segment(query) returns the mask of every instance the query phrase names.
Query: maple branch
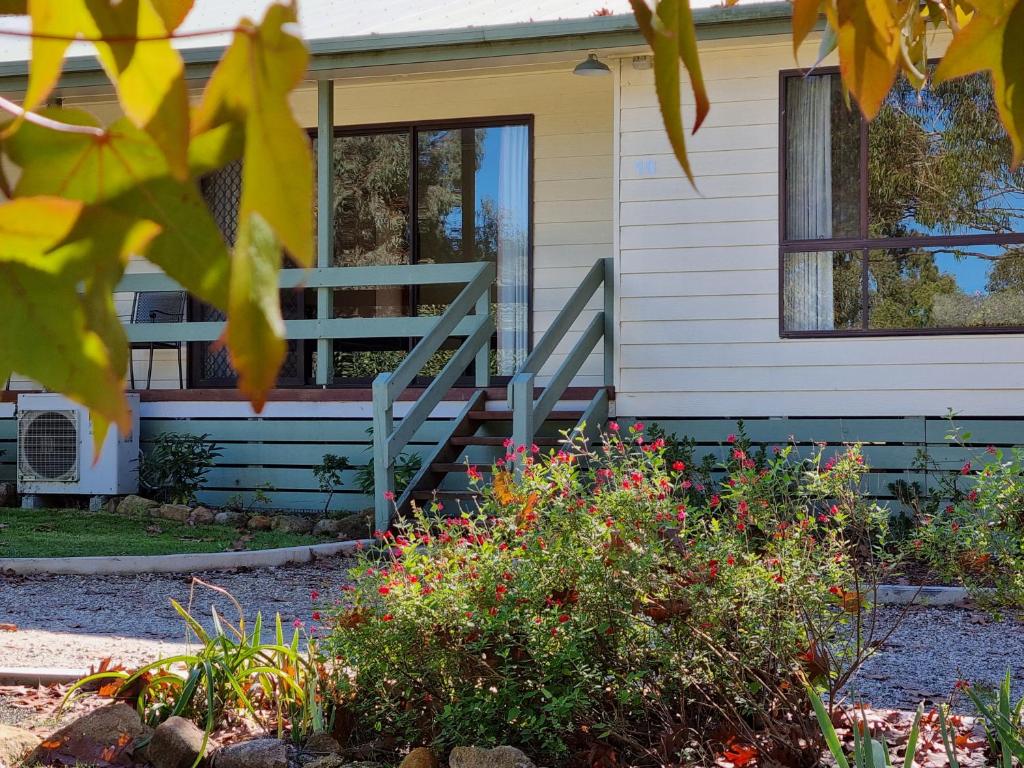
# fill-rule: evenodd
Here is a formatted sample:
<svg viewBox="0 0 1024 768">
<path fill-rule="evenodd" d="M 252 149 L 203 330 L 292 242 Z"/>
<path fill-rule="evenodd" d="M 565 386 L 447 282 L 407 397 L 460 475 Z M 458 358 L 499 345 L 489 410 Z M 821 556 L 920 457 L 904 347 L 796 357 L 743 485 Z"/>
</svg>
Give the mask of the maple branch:
<svg viewBox="0 0 1024 768">
<path fill-rule="evenodd" d="M 160 35 L 142 36 L 123 35 L 91 37 L 80 35 L 64 35 L 51 33 L 6 29 L 0 28 L 0 36 L 71 42 L 104 43 L 133 43 L 156 42 L 177 39 L 185 39 L 236 33 L 246 33 L 246 29 L 240 26 L 181 32 L 173 32 Z"/>
<path fill-rule="evenodd" d="M 28 122 L 38 126 L 65 133 L 82 134 L 97 137 L 102 137 L 106 134 L 103 129 L 93 126 L 77 125 L 62 122 L 25 109 L 9 99 L 0 96 L 0 111 L 7 112 Z"/>
</svg>

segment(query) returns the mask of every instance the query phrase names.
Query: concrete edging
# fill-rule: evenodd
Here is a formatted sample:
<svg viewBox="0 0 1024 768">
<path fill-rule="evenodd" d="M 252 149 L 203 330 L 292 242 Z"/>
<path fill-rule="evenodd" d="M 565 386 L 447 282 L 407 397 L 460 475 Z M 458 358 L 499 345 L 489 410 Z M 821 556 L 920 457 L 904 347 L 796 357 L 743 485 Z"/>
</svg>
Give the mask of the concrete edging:
<svg viewBox="0 0 1024 768">
<path fill-rule="evenodd" d="M 958 607 L 966 607 L 974 602 L 965 587 L 937 586 L 885 585 L 878 585 L 876 596 L 876 603 L 884 605 L 906 605 L 910 603 L 925 607 L 939 607 L 943 606 Z"/>
<path fill-rule="evenodd" d="M 373 540 L 363 539 L 301 546 L 249 551 L 155 555 L 45 558 L 0 558 L 0 573 L 12 573 L 16 575 L 105 575 L 151 573 L 186 573 L 206 571 L 227 570 L 240 567 L 265 568 L 294 563 L 307 563 L 322 558 L 344 555 L 360 547 L 374 544 Z"/>
</svg>

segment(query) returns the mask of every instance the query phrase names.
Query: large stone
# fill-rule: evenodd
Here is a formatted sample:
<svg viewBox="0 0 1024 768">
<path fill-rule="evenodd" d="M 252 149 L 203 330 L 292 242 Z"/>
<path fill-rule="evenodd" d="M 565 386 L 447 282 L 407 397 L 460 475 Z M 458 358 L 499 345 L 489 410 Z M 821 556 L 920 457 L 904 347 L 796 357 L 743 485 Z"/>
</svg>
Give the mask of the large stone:
<svg viewBox="0 0 1024 768">
<path fill-rule="evenodd" d="M 247 518 L 244 513 L 236 511 L 220 511 L 214 515 L 214 522 L 219 525 L 236 526 L 244 526 Z"/>
<path fill-rule="evenodd" d="M 191 514 L 192 510 L 189 506 L 180 504 L 163 504 L 156 511 L 155 516 L 162 519 L 184 523 L 188 521 Z"/>
<path fill-rule="evenodd" d="M 486 749 L 471 746 L 453 748 L 449 757 L 449 768 L 535 768 L 535 764 L 519 749 L 509 746 L 501 746 L 490 749 Z"/>
<path fill-rule="evenodd" d="M 333 754 L 341 752 L 341 747 L 338 741 L 330 734 L 323 732 L 318 732 L 310 736 L 303 745 L 304 751 L 315 754 Z"/>
<path fill-rule="evenodd" d="M 249 530 L 258 531 L 269 531 L 273 526 L 273 520 L 271 517 L 264 515 L 255 515 L 250 517 L 246 526 Z"/>
<path fill-rule="evenodd" d="M 22 764 L 22 759 L 40 744 L 41 739 L 28 731 L 0 723 L 0 766 L 17 766 Z"/>
<path fill-rule="evenodd" d="M 214 522 L 215 515 L 213 511 L 204 506 L 198 506 L 191 511 L 188 521 L 190 525 L 208 525 Z"/>
<path fill-rule="evenodd" d="M 144 516 L 160 506 L 158 502 L 136 495 L 128 495 L 121 499 L 116 508 L 116 513 L 125 516 Z"/>
<path fill-rule="evenodd" d="M 338 533 L 347 539 L 367 539 L 372 537 L 374 528 L 374 524 L 373 517 L 371 512 L 365 512 L 348 515 L 337 520 L 341 525 Z"/>
<path fill-rule="evenodd" d="M 35 762 L 46 764 L 75 764 L 70 760 L 77 760 L 85 764 L 93 764 L 101 754 L 110 757 L 106 762 L 114 764 L 124 764 L 126 755 L 131 755 L 136 742 L 152 733 L 152 729 L 142 722 L 135 709 L 124 703 L 114 703 L 88 713 L 49 736 L 33 751 L 26 762 L 31 765 Z"/>
<path fill-rule="evenodd" d="M 212 754 L 210 761 L 213 768 L 288 768 L 289 762 L 289 748 L 286 742 L 271 738 L 265 738 L 235 744 L 220 748 Z"/>
<path fill-rule="evenodd" d="M 309 518 L 295 515 L 278 515 L 273 518 L 273 526 L 274 530 L 284 533 L 297 534 L 307 534 L 313 529 L 313 523 Z"/>
<path fill-rule="evenodd" d="M 203 749 L 203 731 L 189 720 L 173 715 L 157 727 L 146 750 L 149 760 L 155 768 L 192 768 Z"/>
<path fill-rule="evenodd" d="M 399 768 L 439 768 L 439 761 L 433 750 L 427 747 L 418 747 L 411 750 L 410 752 L 402 761 Z"/>
<path fill-rule="evenodd" d="M 313 527 L 312 533 L 317 536 L 323 536 L 336 537 L 344 531 L 346 527 L 344 521 L 337 519 L 324 518 L 317 521 Z"/>
<path fill-rule="evenodd" d="M 6 483 L 0 483 L 0 507 L 14 507 L 18 506 L 18 498 L 17 487 L 15 483 L 4 482 Z"/>
<path fill-rule="evenodd" d="M 310 762 L 306 762 L 303 768 L 389 768 L 385 765 L 380 763 L 369 761 L 352 761 L 342 755 L 334 754 L 314 759 Z"/>
</svg>

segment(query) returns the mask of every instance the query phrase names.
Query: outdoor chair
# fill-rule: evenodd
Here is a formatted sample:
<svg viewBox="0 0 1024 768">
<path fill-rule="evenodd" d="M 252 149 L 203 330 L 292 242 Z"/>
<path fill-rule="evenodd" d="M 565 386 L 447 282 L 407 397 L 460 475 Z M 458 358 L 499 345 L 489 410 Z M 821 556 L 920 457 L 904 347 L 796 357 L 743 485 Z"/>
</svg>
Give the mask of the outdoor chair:
<svg viewBox="0 0 1024 768">
<path fill-rule="evenodd" d="M 137 292 L 134 296 L 131 317 L 132 324 L 159 323 L 177 323 L 185 321 L 187 294 L 183 291 L 158 291 L 154 292 Z M 180 340 L 167 342 L 135 342 L 130 345 L 131 360 L 129 366 L 131 388 L 135 390 L 134 359 L 134 350 L 139 349 L 148 350 L 149 354 L 146 382 L 146 389 L 150 389 L 153 367 L 154 349 L 176 349 L 180 389 L 184 389 L 184 382 L 182 352 L 184 344 Z"/>
</svg>

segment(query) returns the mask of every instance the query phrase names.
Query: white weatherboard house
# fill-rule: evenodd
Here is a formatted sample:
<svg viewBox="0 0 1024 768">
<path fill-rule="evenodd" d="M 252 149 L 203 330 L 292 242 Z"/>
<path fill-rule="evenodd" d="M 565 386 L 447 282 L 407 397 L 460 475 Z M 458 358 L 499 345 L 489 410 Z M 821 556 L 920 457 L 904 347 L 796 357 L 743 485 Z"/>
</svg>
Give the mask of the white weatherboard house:
<svg viewBox="0 0 1024 768">
<path fill-rule="evenodd" d="M 617 419 L 655 421 L 715 452 L 741 417 L 751 437 L 762 444 L 865 441 L 874 493 L 889 497 L 894 480 L 926 482 L 962 461 L 956 449 L 943 447 L 948 408 L 979 444 L 1024 442 L 1024 174 L 1010 171 L 1008 143 L 995 122 L 987 80 L 976 77 L 918 96 L 899 86 L 870 127 L 846 109 L 834 69 L 822 66 L 806 77 L 794 68 L 787 2 L 697 10 L 701 58 L 713 109 L 689 145 L 697 187 L 685 180 L 662 128 L 647 50 L 624 0 L 465 0 L 461 2 L 305 0 L 301 19 L 313 53 L 307 82 L 293 100 L 318 158 L 318 240 L 318 270 L 282 276 L 291 352 L 272 401 L 258 417 L 236 394 L 232 370 L 209 343 L 220 334 L 219 318 L 139 261 L 120 293 L 134 351 L 134 386 L 141 390 L 142 441 L 167 430 L 211 435 L 224 452 L 203 496 L 210 504 L 263 487 L 277 507 L 318 508 L 323 502 L 310 468 L 329 452 L 361 465 L 376 453 L 385 466 L 417 453 L 425 460 L 409 496 L 455 487 L 466 460 L 485 461 L 508 435 L 554 445 L 559 429 Z M 59 89 L 60 99 L 112 119 L 117 109 L 90 55 L 73 58 Z M 203 189 L 229 241 L 239 170 L 231 167 L 202 181 Z M 18 96 L 27 74 L 23 41 L 3 40 L 0 91 Z M 199 1 L 191 28 L 222 26 L 257 1 L 220 3 Z M 220 50 L 193 46 L 185 54 L 197 93 Z M 3 470 L 13 474 L 14 391 L 2 405 Z M 351 510 L 368 505 L 351 475 L 334 505 Z M 936 464 L 916 475 L 915 455 L 927 447 Z M 692 94 L 684 87 L 684 110 L 692 121 Z M 10 390 L 31 389 L 32 383 L 13 380 Z"/>
</svg>

